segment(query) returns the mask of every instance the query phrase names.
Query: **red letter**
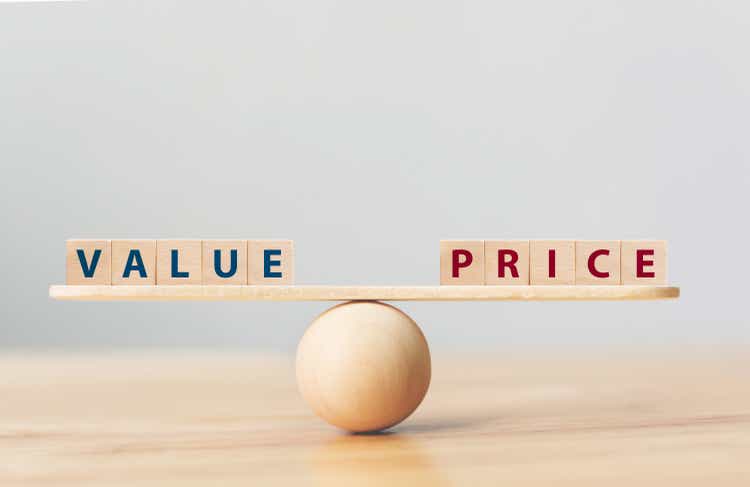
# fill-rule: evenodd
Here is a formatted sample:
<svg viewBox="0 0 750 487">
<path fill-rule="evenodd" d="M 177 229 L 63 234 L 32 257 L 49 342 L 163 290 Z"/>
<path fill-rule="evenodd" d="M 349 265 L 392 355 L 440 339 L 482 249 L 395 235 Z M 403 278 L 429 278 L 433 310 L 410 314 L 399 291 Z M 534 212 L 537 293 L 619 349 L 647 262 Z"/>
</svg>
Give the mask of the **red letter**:
<svg viewBox="0 0 750 487">
<path fill-rule="evenodd" d="M 601 272 L 596 269 L 595 265 L 595 261 L 598 256 L 603 255 L 609 255 L 610 251 L 606 249 L 598 249 L 591 253 L 588 259 L 588 269 L 591 274 L 595 277 L 600 278 L 608 278 L 611 274 L 608 272 Z"/>
<path fill-rule="evenodd" d="M 510 249 L 498 249 L 498 278 L 505 278 L 505 268 L 509 267 L 511 271 L 510 271 L 513 278 L 518 278 L 519 274 L 516 265 L 519 257 L 517 251 Z M 505 260 L 505 256 L 510 256 L 510 260 Z"/>
<path fill-rule="evenodd" d="M 644 257 L 647 256 L 654 256 L 654 249 L 636 249 L 636 278 L 654 278 L 656 274 L 652 271 L 645 271 L 644 268 L 646 266 L 651 266 L 654 264 L 653 260 L 645 260 Z"/>
<path fill-rule="evenodd" d="M 463 249 L 453 249 L 452 254 L 452 278 L 459 278 L 459 268 L 467 267 L 471 265 L 473 261 L 473 256 L 471 252 L 467 250 Z M 461 261 L 459 260 L 459 256 L 463 256 L 465 260 Z"/>
<path fill-rule="evenodd" d="M 549 266 L 549 270 L 548 277 L 551 278 L 555 278 L 556 276 L 555 263 L 555 251 L 554 249 L 550 249 L 548 255 Z"/>
</svg>

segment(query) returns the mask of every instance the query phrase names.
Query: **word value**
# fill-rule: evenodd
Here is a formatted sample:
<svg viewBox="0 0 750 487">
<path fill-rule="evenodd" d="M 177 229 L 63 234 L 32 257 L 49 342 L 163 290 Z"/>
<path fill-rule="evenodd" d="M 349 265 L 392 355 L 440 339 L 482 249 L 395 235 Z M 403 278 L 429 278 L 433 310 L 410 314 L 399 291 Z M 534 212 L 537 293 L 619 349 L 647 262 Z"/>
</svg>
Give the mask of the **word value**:
<svg viewBox="0 0 750 487">
<path fill-rule="evenodd" d="M 666 265 L 667 253 L 665 241 L 588 241 L 548 240 L 514 241 L 492 240 L 445 240 L 440 242 L 440 284 L 445 285 L 654 285 L 666 285 Z"/>
<path fill-rule="evenodd" d="M 66 245 L 66 285 L 212 285 L 216 284 L 239 285 L 253 285 L 292 284 L 294 279 L 294 251 L 293 242 L 288 240 L 67 240 Z"/>
</svg>

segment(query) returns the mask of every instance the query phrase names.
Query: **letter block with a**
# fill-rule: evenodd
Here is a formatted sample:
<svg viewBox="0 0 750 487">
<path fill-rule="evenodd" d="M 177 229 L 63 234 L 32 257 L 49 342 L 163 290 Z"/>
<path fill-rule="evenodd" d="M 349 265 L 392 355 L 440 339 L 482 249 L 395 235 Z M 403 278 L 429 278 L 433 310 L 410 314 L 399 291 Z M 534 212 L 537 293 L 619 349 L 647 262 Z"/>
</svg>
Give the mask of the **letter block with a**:
<svg viewBox="0 0 750 487">
<path fill-rule="evenodd" d="M 112 250 L 112 264 L 111 275 L 112 285 L 156 285 L 156 240 L 113 240 L 111 244 Z"/>
<path fill-rule="evenodd" d="M 485 248 L 483 240 L 441 240 L 440 245 L 440 285 L 485 285 Z"/>
</svg>

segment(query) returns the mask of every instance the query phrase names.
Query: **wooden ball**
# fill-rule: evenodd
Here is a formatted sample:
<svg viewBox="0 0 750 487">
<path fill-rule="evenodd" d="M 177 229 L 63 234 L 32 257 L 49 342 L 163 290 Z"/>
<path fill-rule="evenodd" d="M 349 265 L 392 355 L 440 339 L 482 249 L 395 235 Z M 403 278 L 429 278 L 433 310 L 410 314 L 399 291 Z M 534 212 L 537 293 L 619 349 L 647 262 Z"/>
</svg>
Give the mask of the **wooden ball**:
<svg viewBox="0 0 750 487">
<path fill-rule="evenodd" d="M 350 302 L 333 307 L 315 319 L 304 335 L 297 349 L 296 371 L 299 388 L 303 397 L 317 415 L 334 426 L 353 432 L 361 432 L 382 430 L 400 423 L 416 409 L 426 394 L 431 376 L 431 365 L 429 349 L 423 334 L 415 322 L 407 315 L 393 306 L 378 302 Z"/>
</svg>

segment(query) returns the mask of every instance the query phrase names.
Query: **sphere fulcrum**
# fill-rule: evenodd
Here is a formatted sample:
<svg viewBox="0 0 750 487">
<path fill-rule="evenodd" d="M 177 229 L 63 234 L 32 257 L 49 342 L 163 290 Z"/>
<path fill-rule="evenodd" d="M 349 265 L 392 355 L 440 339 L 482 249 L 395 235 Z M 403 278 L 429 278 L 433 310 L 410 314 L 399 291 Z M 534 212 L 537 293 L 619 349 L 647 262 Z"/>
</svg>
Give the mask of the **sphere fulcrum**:
<svg viewBox="0 0 750 487">
<path fill-rule="evenodd" d="M 381 431 L 398 424 L 410 415 L 422 401 L 428 389 L 431 375 L 431 365 L 429 349 L 424 336 L 415 322 L 406 314 L 394 307 L 380 302 L 354 301 L 333 307 L 316 318 L 305 333 L 297 349 L 296 368 L 297 380 L 301 394 L 316 414 L 334 426 L 353 432 Z"/>
</svg>

